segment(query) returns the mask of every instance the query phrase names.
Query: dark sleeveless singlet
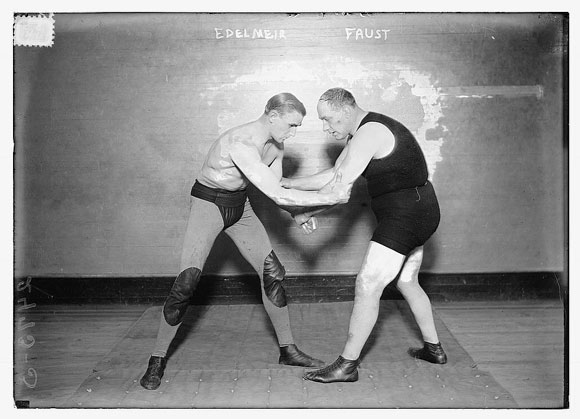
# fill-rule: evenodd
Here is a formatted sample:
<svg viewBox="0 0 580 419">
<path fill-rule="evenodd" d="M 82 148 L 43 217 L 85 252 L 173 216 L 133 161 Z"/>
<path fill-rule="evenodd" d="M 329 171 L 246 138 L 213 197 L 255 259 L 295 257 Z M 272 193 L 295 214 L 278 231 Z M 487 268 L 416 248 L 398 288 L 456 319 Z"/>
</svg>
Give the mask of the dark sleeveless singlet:
<svg viewBox="0 0 580 419">
<path fill-rule="evenodd" d="M 371 239 L 404 255 L 408 255 L 413 249 L 424 244 L 437 229 L 440 219 L 440 210 L 433 186 L 428 180 L 427 165 L 422 150 L 412 133 L 400 122 L 381 114 L 369 112 L 360 123 L 359 127 L 370 122 L 380 123 L 392 132 L 395 138 L 395 145 L 392 152 L 385 157 L 371 160 L 362 175 L 367 181 L 367 187 L 371 200 L 371 207 L 377 219 L 378 223 Z"/>
</svg>

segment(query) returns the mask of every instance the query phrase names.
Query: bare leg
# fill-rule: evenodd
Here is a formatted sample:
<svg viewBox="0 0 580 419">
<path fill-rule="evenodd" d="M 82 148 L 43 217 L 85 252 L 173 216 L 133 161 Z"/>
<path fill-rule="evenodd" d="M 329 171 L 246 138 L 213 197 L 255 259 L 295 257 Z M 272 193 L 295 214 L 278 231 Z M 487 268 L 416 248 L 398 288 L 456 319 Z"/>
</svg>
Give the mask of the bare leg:
<svg viewBox="0 0 580 419">
<path fill-rule="evenodd" d="M 352 382 L 358 380 L 358 368 L 360 354 L 377 320 L 379 309 L 380 298 L 384 289 L 391 281 L 395 279 L 405 259 L 405 255 L 399 253 L 378 243 L 371 241 L 367 250 L 361 270 L 356 279 L 354 305 L 350 320 L 349 329 L 347 340 L 341 356 L 333 363 L 325 368 L 306 373 L 303 378 L 309 380 L 325 383 L 338 382 Z"/>
<path fill-rule="evenodd" d="M 378 317 L 380 298 L 384 289 L 391 281 L 395 279 L 405 259 L 404 255 L 382 245 L 371 241 L 367 250 L 361 270 L 356 279 L 354 304 L 349 326 L 347 341 L 342 354 L 343 358 L 354 360 L 358 359 L 363 347 L 371 333 Z"/>
<path fill-rule="evenodd" d="M 432 363 L 443 364 L 447 363 L 447 357 L 439 341 L 434 322 L 431 304 L 429 298 L 420 285 L 418 280 L 418 276 L 423 256 L 423 247 L 421 246 L 412 251 L 404 265 L 397 283 L 397 287 L 409 305 L 421 332 L 424 342 L 423 348 L 410 348 L 408 353 L 415 358 L 421 359 Z"/>
<path fill-rule="evenodd" d="M 419 272 L 423 257 L 423 245 L 413 250 L 409 256 L 403 267 L 397 284 L 397 288 L 408 303 L 421 332 L 424 341 L 435 344 L 440 342 L 435 328 L 430 300 L 420 285 L 418 279 Z"/>
</svg>

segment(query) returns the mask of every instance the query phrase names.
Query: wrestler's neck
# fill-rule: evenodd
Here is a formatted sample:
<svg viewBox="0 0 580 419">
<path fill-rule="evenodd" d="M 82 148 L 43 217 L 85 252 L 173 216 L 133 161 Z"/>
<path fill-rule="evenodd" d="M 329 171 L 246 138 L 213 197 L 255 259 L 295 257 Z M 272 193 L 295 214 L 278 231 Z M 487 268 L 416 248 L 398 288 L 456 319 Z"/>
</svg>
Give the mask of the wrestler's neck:
<svg viewBox="0 0 580 419">
<path fill-rule="evenodd" d="M 278 147 L 280 147 L 280 145 L 273 137 L 270 130 L 270 124 L 269 120 L 268 115 L 263 115 L 256 120 L 253 124 L 255 128 L 255 135 L 253 136 L 254 144 L 259 148 L 263 148 L 267 143 L 272 143 Z"/>
<path fill-rule="evenodd" d="M 350 140 L 354 135 L 358 129 L 363 119 L 367 116 L 369 112 L 357 106 L 354 109 L 352 115 L 351 114 L 352 122 L 352 126 L 349 133 L 349 137 L 348 140 Z"/>
<path fill-rule="evenodd" d="M 353 113 L 353 126 L 351 132 L 354 135 L 363 119 L 367 116 L 369 112 L 357 106 L 356 106 Z"/>
</svg>

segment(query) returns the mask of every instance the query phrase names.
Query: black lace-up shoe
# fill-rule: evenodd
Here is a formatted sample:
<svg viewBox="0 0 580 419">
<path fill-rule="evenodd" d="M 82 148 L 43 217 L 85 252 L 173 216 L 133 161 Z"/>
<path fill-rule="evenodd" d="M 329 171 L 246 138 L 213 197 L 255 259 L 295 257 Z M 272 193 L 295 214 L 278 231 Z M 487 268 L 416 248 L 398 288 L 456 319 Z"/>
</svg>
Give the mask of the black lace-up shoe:
<svg viewBox="0 0 580 419">
<path fill-rule="evenodd" d="M 303 377 L 303 379 L 322 383 L 343 382 L 354 382 L 358 380 L 358 365 L 360 364 L 360 360 L 348 360 L 340 356 L 335 362 L 324 368 L 315 371 L 307 372 Z"/>
<path fill-rule="evenodd" d="M 166 365 L 167 360 L 163 357 L 151 356 L 149 360 L 148 367 L 144 375 L 140 381 L 141 386 L 149 390 L 155 390 L 160 386 Z"/>
<path fill-rule="evenodd" d="M 408 354 L 415 358 L 424 360 L 431 363 L 438 364 L 445 364 L 447 361 L 447 356 L 444 351 L 440 343 L 434 344 L 425 342 L 423 348 L 411 348 L 408 350 Z"/>
<path fill-rule="evenodd" d="M 312 357 L 306 354 L 299 350 L 295 344 L 291 344 L 287 346 L 280 347 L 280 351 L 279 364 L 287 365 L 291 366 L 312 367 L 319 368 L 324 366 L 326 364 L 324 362 L 318 359 Z"/>
</svg>

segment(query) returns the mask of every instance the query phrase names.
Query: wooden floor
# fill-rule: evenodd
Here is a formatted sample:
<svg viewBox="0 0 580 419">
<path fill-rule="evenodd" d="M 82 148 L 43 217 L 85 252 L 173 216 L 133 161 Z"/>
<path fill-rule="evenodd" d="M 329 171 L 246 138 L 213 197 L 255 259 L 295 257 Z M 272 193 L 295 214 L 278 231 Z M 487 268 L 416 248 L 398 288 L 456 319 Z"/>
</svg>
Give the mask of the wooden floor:
<svg viewBox="0 0 580 419">
<path fill-rule="evenodd" d="M 477 363 L 480 369 L 488 371 L 504 388 L 510 392 L 521 408 L 561 408 L 564 404 L 564 313 L 562 303 L 555 301 L 526 301 L 496 303 L 492 302 L 479 302 L 434 304 L 437 313 L 458 341 Z"/>
<path fill-rule="evenodd" d="M 562 304 L 556 300 L 509 302 L 474 302 L 434 303 L 434 309 L 463 348 L 469 353 L 480 369 L 489 372 L 514 398 L 521 408 L 560 408 L 564 406 L 564 314 Z M 69 306 L 38 306 L 26 310 L 24 321 L 16 325 L 15 341 L 22 337 L 22 342 L 31 347 L 16 344 L 15 349 L 15 376 L 14 395 L 16 400 L 27 399 L 32 407 L 51 407 L 59 405 L 73 394 L 99 360 L 108 354 L 149 306 L 134 305 Z M 22 315 L 18 311 L 15 316 L 15 322 Z"/>
</svg>

